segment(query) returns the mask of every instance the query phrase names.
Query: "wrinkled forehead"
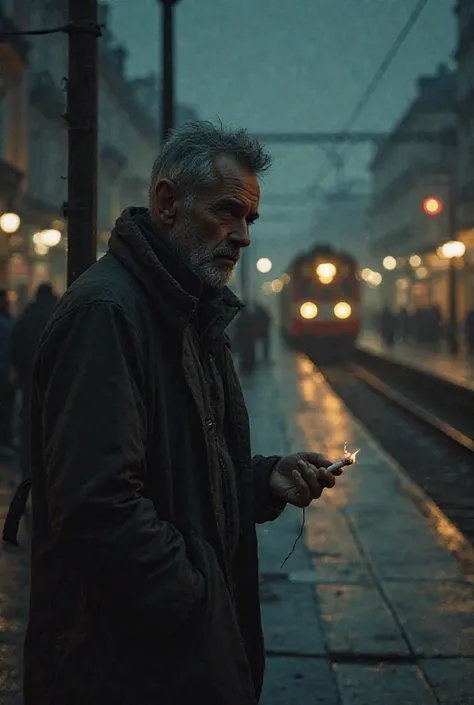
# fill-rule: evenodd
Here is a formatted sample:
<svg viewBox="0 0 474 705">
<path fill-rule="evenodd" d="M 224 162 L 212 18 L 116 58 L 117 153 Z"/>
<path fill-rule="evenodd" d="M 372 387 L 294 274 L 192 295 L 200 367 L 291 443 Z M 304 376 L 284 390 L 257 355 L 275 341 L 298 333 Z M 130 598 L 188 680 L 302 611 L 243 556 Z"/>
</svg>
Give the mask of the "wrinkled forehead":
<svg viewBox="0 0 474 705">
<path fill-rule="evenodd" d="M 257 176 L 252 172 L 235 157 L 231 155 L 223 154 L 215 156 L 214 163 L 215 179 L 211 185 L 209 191 L 214 198 L 219 196 L 234 195 L 244 199 L 254 206 L 258 205 L 260 194 L 260 187 Z"/>
</svg>

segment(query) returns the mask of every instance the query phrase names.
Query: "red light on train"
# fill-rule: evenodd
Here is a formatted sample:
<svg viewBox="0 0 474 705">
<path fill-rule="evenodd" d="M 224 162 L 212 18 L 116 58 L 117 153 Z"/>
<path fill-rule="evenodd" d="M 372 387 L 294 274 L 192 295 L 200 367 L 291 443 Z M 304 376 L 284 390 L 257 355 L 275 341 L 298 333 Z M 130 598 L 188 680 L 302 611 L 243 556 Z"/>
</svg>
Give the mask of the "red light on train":
<svg viewBox="0 0 474 705">
<path fill-rule="evenodd" d="M 442 212 L 443 207 L 443 203 L 439 198 L 433 197 L 428 197 L 423 202 L 423 209 L 425 213 L 431 216 L 437 215 Z"/>
</svg>

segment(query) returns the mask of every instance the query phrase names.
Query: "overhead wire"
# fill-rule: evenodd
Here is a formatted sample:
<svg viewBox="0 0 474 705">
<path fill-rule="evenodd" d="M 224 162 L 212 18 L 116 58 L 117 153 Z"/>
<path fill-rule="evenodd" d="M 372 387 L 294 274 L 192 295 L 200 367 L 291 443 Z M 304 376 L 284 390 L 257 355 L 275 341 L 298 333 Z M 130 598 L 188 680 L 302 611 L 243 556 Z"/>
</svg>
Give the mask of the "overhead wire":
<svg viewBox="0 0 474 705">
<path fill-rule="evenodd" d="M 341 129 L 341 132 L 346 132 L 350 130 L 363 112 L 374 95 L 384 77 L 404 43 L 415 26 L 419 18 L 430 0 L 418 0 L 408 19 L 398 33 L 364 92 Z M 334 165 L 323 174 L 329 161 L 326 159 L 322 166 L 316 179 L 311 187 L 311 190 L 318 188 L 323 182 L 334 170 Z"/>
</svg>

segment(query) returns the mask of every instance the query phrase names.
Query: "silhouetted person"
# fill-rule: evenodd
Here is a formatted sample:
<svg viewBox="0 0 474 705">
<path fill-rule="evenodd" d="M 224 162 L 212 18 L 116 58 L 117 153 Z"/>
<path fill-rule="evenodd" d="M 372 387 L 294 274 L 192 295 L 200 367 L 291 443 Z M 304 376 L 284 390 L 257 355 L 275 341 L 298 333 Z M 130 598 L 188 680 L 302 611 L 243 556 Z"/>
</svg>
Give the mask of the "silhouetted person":
<svg viewBox="0 0 474 705">
<path fill-rule="evenodd" d="M 402 307 L 399 312 L 398 319 L 398 324 L 400 339 L 403 342 L 407 342 L 410 338 L 411 317 L 408 311 L 405 307 Z"/>
<path fill-rule="evenodd" d="M 270 352 L 271 318 L 266 308 L 259 304 L 257 304 L 254 311 L 256 335 L 258 336 L 258 340 L 261 341 L 263 350 L 263 358 L 265 362 L 269 362 Z"/>
<path fill-rule="evenodd" d="M 383 341 L 387 347 L 392 348 L 394 343 L 395 336 L 396 320 L 395 315 L 387 305 L 382 309 L 380 325 L 381 334 Z"/>
<path fill-rule="evenodd" d="M 471 308 L 468 312 L 465 319 L 465 338 L 469 355 L 474 356 L 474 308 Z"/>
<path fill-rule="evenodd" d="M 11 448 L 13 441 L 13 415 L 15 394 L 15 390 L 10 378 L 10 353 L 11 337 L 14 321 L 10 313 L 7 290 L 1 289 L 0 292 L 0 448 Z"/>
<path fill-rule="evenodd" d="M 30 429 L 29 418 L 29 404 L 33 365 L 39 342 L 42 334 L 54 310 L 57 300 L 51 285 L 43 282 L 38 288 L 34 299 L 27 305 L 14 326 L 11 338 L 11 364 L 14 371 L 16 382 L 22 394 L 20 429 L 20 462 L 22 477 L 27 478 L 30 473 L 29 446 L 29 433 Z"/>
</svg>

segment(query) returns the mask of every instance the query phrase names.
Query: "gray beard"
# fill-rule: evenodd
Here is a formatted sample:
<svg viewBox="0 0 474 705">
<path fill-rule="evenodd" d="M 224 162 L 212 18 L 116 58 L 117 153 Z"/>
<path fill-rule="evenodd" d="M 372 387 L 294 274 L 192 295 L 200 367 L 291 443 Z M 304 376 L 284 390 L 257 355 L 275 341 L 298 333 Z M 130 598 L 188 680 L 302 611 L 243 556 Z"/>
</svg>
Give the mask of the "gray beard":
<svg viewBox="0 0 474 705">
<path fill-rule="evenodd" d="M 227 285 L 233 274 L 233 267 L 224 267 L 217 265 L 214 258 L 219 252 L 228 253 L 230 248 L 215 248 L 211 249 L 203 240 L 201 236 L 197 233 L 193 224 L 188 218 L 177 229 L 173 229 L 171 233 L 171 240 L 178 254 L 189 267 L 200 279 L 203 284 L 212 288 L 221 288 Z"/>
</svg>

